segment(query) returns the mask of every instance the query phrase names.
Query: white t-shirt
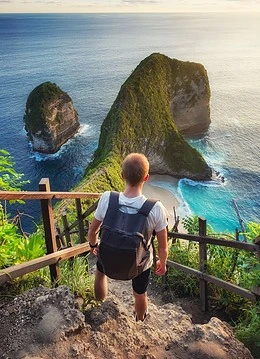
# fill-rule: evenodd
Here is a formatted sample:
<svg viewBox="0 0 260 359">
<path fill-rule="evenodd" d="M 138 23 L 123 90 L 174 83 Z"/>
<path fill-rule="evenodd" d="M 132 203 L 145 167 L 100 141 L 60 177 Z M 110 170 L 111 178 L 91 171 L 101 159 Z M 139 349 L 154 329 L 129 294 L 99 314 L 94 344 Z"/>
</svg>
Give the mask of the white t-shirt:
<svg viewBox="0 0 260 359">
<path fill-rule="evenodd" d="M 155 230 L 155 232 L 159 232 L 164 229 L 167 225 L 167 221 L 166 210 L 164 206 L 162 205 L 160 201 L 157 201 L 150 212 L 147 219 L 147 225 L 148 235 L 152 234 L 153 230 Z M 131 198 L 126 197 L 121 191 L 119 194 L 119 200 L 120 210 L 123 212 L 133 214 L 137 213 L 144 203 L 147 198 L 143 195 Z M 96 211 L 94 215 L 96 219 L 102 222 L 103 221 L 108 207 L 110 191 L 104 192 L 99 201 Z"/>
</svg>

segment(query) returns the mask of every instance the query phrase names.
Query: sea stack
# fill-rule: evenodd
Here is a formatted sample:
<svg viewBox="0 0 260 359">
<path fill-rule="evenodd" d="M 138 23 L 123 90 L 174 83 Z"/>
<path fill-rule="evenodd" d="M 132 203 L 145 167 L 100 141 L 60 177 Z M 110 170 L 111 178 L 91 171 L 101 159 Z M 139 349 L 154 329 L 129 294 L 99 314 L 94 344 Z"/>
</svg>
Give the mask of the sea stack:
<svg viewBox="0 0 260 359">
<path fill-rule="evenodd" d="M 172 109 L 173 105 L 183 106 L 184 100 L 180 94 L 185 94 L 187 102 L 191 107 L 192 97 L 195 105 L 196 103 L 195 93 L 199 92 L 206 106 L 204 112 L 208 113 L 210 93 L 206 69 L 202 64 L 196 63 L 179 61 L 158 53 L 153 53 L 142 61 L 135 69 L 123 84 L 102 125 L 97 149 L 94 154 L 93 160 L 86 169 L 85 175 L 80 184 L 80 189 L 89 192 L 103 192 L 107 190 L 122 190 L 124 185 L 121 175 L 121 164 L 126 155 L 132 152 L 138 152 L 146 155 L 150 163 L 150 173 L 168 175 L 178 178 L 184 177 L 196 180 L 209 180 L 212 175 L 212 170 L 199 152 L 188 143 L 180 132 Z M 180 105 L 177 100 L 178 95 L 180 99 Z M 196 109 L 201 108 L 201 103 Z"/>
<path fill-rule="evenodd" d="M 56 153 L 66 141 L 75 135 L 79 127 L 78 115 L 74 108 L 72 100 L 69 95 L 58 87 L 55 83 L 45 82 L 36 87 L 30 94 L 27 100 L 24 118 L 26 131 L 29 138 L 32 143 L 33 150 L 43 153 Z"/>
<path fill-rule="evenodd" d="M 185 120 L 181 115 L 179 120 L 173 113 L 175 109 L 182 108 L 186 104 L 191 110 L 193 102 L 193 112 L 197 122 L 200 117 L 198 113 L 204 112 L 203 123 L 196 126 L 207 128 L 209 121 L 209 114 L 208 110 L 210 94 L 207 72 L 202 64 L 177 60 L 158 53 L 153 53 L 142 61 L 131 74 L 122 86 L 110 110 L 101 127 L 98 149 L 95 153 L 93 165 L 98 167 L 103 161 L 107 162 L 108 158 L 117 157 L 122 160 L 126 154 L 133 152 L 140 152 L 146 155 L 150 163 L 150 173 L 163 174 L 180 178 L 184 177 L 199 180 L 211 179 L 212 172 L 200 153 L 196 149 L 189 145 L 183 137 L 179 128 Z M 185 122 L 185 128 L 189 128 L 191 120 Z"/>
</svg>

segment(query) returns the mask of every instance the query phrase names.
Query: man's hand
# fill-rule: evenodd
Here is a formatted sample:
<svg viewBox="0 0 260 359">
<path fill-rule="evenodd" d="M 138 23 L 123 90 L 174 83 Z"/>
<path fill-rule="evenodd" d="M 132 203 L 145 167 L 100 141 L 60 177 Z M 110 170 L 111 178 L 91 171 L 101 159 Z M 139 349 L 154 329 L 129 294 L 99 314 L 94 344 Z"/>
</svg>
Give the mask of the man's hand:
<svg viewBox="0 0 260 359">
<path fill-rule="evenodd" d="M 90 248 L 90 252 L 95 256 L 99 255 L 98 254 L 98 247 L 94 247 L 96 248 Z"/>
<path fill-rule="evenodd" d="M 168 248 L 167 233 L 167 229 L 165 228 L 161 231 L 156 233 L 157 238 L 158 242 L 158 255 L 159 259 L 156 264 L 155 274 L 161 276 L 165 274 L 166 272 L 166 263 L 168 255 Z"/>
<path fill-rule="evenodd" d="M 162 264 L 159 259 L 156 263 L 156 267 L 155 272 L 156 275 L 161 276 L 165 274 L 167 269 L 166 267 L 166 263 Z"/>
<path fill-rule="evenodd" d="M 97 220 L 95 217 L 94 217 L 90 225 L 88 233 L 88 239 L 90 244 L 95 245 L 97 242 L 98 244 L 98 232 L 100 228 L 102 222 Z M 98 252 L 98 246 L 96 247 L 90 248 L 90 252 L 94 255 L 97 256 Z"/>
</svg>

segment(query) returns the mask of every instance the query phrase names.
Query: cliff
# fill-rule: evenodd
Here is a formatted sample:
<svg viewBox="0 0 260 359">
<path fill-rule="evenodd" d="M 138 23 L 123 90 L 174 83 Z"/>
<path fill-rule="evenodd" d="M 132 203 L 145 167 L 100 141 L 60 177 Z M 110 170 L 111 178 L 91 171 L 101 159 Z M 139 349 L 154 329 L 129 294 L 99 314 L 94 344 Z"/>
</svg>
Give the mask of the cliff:
<svg viewBox="0 0 260 359">
<path fill-rule="evenodd" d="M 73 105 L 72 100 L 68 94 L 60 89 L 55 83 L 45 82 L 34 89 L 30 94 L 27 100 L 24 118 L 26 131 L 31 142 L 32 142 L 33 150 L 44 153 L 56 153 L 62 145 L 77 132 L 79 125 L 78 116 Z"/>
<path fill-rule="evenodd" d="M 174 69 L 174 77 L 170 94 L 170 106 L 174 121 L 180 133 L 187 135 L 192 135 L 204 133 L 208 128 L 210 124 L 210 88 L 207 73 L 204 67 L 198 64 L 187 62 L 180 62 Z"/>
<path fill-rule="evenodd" d="M 122 86 L 112 106 L 101 127 L 99 142 L 93 161 L 86 171 L 86 177 L 80 187 L 88 191 L 102 191 L 113 188 L 118 190 L 123 186 L 120 177 L 122 160 L 129 152 L 142 152 L 149 158 L 151 173 L 171 175 L 179 178 L 184 177 L 199 180 L 209 179 L 213 173 L 199 152 L 188 144 L 178 130 L 172 112 L 184 106 L 184 97 L 189 105 L 197 103 L 195 93 L 199 87 L 202 97 L 202 91 L 204 95 L 203 102 L 208 103 L 210 94 L 206 71 L 202 65 L 189 62 L 182 62 L 157 53 L 155 53 L 143 60 L 132 73 Z M 176 100 L 180 97 L 180 103 Z"/>
</svg>

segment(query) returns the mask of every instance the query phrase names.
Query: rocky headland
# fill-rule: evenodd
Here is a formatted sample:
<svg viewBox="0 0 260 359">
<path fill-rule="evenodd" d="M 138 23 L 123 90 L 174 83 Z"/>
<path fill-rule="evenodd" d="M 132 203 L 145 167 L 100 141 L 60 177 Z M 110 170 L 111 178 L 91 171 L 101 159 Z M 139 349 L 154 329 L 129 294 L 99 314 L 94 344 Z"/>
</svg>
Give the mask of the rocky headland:
<svg viewBox="0 0 260 359">
<path fill-rule="evenodd" d="M 79 127 L 78 115 L 74 108 L 72 100 L 69 95 L 58 87 L 55 83 L 45 82 L 35 88 L 30 94 L 27 100 L 24 118 L 26 131 L 31 142 L 32 142 L 33 150 L 44 153 L 56 153 L 64 143 L 69 139 L 75 135 Z"/>
<path fill-rule="evenodd" d="M 148 157 L 150 164 L 150 173 L 169 175 L 178 178 L 185 177 L 198 180 L 207 180 L 211 178 L 212 171 L 199 152 L 188 144 L 182 136 L 181 132 L 197 133 L 199 128 L 206 130 L 210 122 L 209 113 L 210 90 L 206 69 L 198 63 L 180 61 L 155 52 L 143 60 L 131 74 L 122 86 L 101 127 L 98 147 L 94 155 L 93 160 L 86 170 L 85 176 L 78 188 L 91 192 L 101 192 L 112 189 L 121 190 L 124 183 L 120 177 L 121 170 L 120 166 L 125 155 L 131 152 L 142 152 Z M 184 107 L 190 113 L 185 117 Z"/>
</svg>

